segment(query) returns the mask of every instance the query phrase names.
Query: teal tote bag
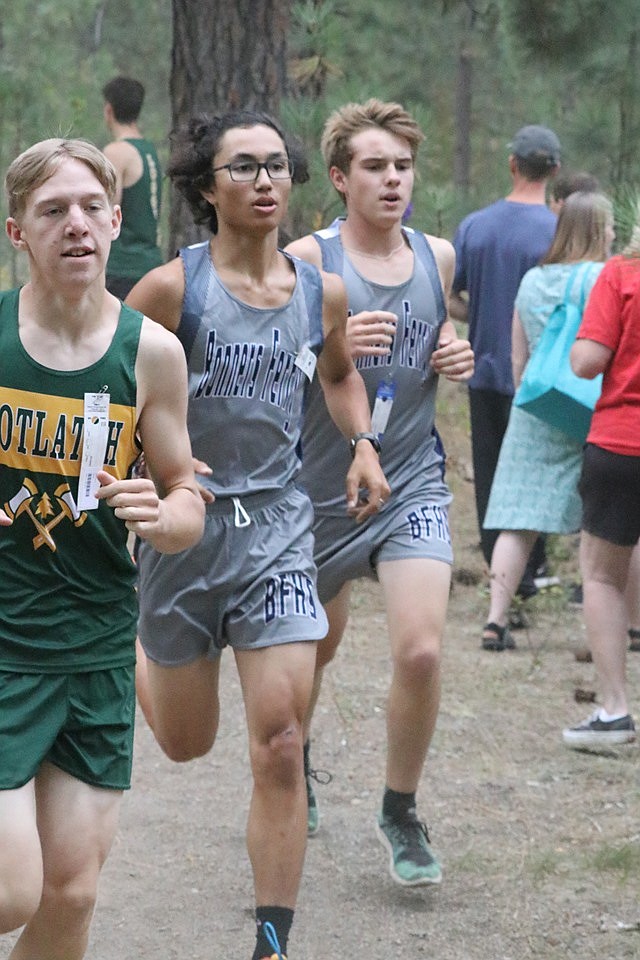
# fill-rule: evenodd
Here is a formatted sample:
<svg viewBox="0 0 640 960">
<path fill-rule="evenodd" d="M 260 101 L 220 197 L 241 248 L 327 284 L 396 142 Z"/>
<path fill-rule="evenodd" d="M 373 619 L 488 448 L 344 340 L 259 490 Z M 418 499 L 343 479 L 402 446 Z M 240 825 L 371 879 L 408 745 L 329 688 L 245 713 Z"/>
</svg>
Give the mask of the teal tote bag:
<svg viewBox="0 0 640 960">
<path fill-rule="evenodd" d="M 539 419 L 559 429 L 575 440 L 582 442 L 586 440 L 593 411 L 601 391 L 602 375 L 590 380 L 577 377 L 571 369 L 569 355 L 581 322 L 585 299 L 585 283 L 591 267 L 590 262 L 575 265 L 570 273 L 565 290 L 564 300 L 554 309 L 530 358 L 524 371 L 521 383 L 514 398 L 514 403 Z M 580 292 L 577 303 L 569 298 L 575 282 L 580 283 Z"/>
</svg>

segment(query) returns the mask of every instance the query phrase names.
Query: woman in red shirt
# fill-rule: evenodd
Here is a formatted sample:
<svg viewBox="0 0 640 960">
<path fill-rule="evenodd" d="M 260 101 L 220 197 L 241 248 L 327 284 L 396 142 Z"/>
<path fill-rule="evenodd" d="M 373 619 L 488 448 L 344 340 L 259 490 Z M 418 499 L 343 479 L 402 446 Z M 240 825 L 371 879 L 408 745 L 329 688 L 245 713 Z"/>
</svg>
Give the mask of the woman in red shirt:
<svg viewBox="0 0 640 960">
<path fill-rule="evenodd" d="M 625 598 L 634 547 L 640 538 L 640 225 L 625 252 L 607 262 L 592 290 L 571 355 L 572 368 L 577 375 L 590 379 L 603 373 L 602 393 L 595 409 L 586 446 L 579 489 L 583 503 L 580 558 L 584 592 L 584 613 L 587 635 L 602 692 L 603 705 L 582 724 L 562 731 L 565 745 L 576 748 L 632 742 L 635 738 L 635 726 L 629 711 L 626 692 L 626 666 L 628 611 Z"/>
</svg>

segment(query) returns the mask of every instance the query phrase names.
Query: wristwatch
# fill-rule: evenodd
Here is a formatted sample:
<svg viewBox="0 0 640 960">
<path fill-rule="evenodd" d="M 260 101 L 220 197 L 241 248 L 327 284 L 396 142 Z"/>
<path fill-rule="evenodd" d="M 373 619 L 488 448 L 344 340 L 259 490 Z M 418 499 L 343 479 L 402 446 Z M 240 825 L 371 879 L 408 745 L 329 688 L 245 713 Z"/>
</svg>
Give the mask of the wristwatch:
<svg viewBox="0 0 640 960">
<path fill-rule="evenodd" d="M 352 459 L 355 455 L 357 445 L 360 440 L 368 440 L 379 455 L 381 451 L 381 445 L 376 435 L 370 432 L 359 432 L 350 439 L 350 448 Z"/>
</svg>

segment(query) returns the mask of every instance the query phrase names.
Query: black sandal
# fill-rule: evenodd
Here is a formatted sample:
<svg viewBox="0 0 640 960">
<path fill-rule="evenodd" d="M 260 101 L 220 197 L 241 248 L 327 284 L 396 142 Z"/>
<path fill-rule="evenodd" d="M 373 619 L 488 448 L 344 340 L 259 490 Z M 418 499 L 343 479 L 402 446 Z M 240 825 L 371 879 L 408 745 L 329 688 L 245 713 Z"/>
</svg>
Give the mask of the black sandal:
<svg viewBox="0 0 640 960">
<path fill-rule="evenodd" d="M 629 628 L 628 635 L 631 641 L 629 645 L 629 651 L 634 652 L 640 652 L 640 629 Z"/>
<path fill-rule="evenodd" d="M 506 649 L 514 649 L 516 645 L 507 626 L 502 627 L 493 622 L 485 624 L 481 641 L 482 649 L 492 651 L 503 651 Z"/>
</svg>

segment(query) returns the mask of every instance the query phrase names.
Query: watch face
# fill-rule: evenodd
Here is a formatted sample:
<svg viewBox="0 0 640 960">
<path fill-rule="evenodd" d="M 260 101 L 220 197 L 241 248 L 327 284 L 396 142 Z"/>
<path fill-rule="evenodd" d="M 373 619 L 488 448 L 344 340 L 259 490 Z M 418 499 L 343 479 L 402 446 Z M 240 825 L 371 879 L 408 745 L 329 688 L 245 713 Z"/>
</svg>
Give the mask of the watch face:
<svg viewBox="0 0 640 960">
<path fill-rule="evenodd" d="M 373 446 L 377 453 L 380 453 L 381 447 L 379 440 L 373 433 L 357 433 L 350 441 L 350 445 L 352 456 L 354 455 L 358 442 L 363 441 L 369 442 Z"/>
</svg>

